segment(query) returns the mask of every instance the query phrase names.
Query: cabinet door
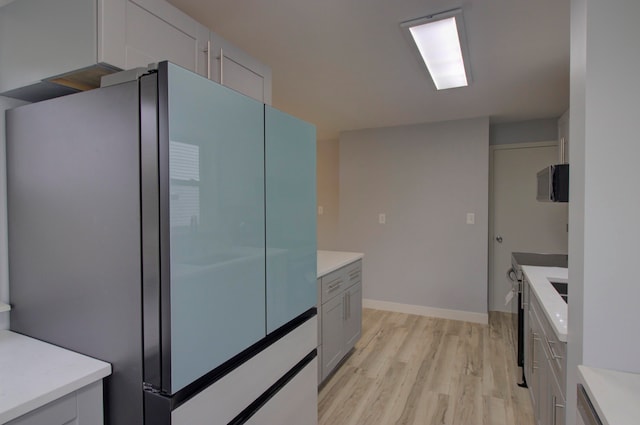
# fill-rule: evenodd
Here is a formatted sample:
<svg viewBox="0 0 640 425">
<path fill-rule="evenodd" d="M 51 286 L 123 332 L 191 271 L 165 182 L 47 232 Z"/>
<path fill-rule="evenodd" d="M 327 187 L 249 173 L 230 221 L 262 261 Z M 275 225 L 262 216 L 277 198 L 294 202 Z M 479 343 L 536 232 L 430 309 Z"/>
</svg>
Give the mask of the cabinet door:
<svg viewBox="0 0 640 425">
<path fill-rule="evenodd" d="M 0 9 L 0 61 L 2 68 L 0 75 L 0 93 L 38 83 L 42 80 L 80 70 L 86 71 L 76 78 L 69 78 L 65 84 L 76 89 L 99 84 L 99 76 L 117 69 L 128 69 L 141 66 L 146 67 L 149 63 L 167 60 L 206 76 L 207 56 L 206 50 L 209 39 L 209 30 L 164 0 L 21 0 L 11 2 Z M 61 87 L 50 83 L 37 87 L 42 96 L 27 92 L 17 97 L 27 100 L 38 100 L 60 94 Z M 96 69 L 95 64 L 107 65 Z"/>
<path fill-rule="evenodd" d="M 359 283 L 352 286 L 345 291 L 346 303 L 346 317 L 344 326 L 345 338 L 345 353 L 352 349 L 361 336 L 362 324 L 362 284 Z"/>
<path fill-rule="evenodd" d="M 342 359 L 346 353 L 345 351 L 344 338 L 345 296 L 342 294 L 322 305 L 322 380 L 326 378 Z"/>
<path fill-rule="evenodd" d="M 316 181 L 315 172 L 316 166 L 315 127 L 269 106 L 265 106 L 265 158 L 267 277 L 267 333 L 271 332 L 313 307 L 317 304 Z"/>
<path fill-rule="evenodd" d="M 103 0 L 101 3 L 103 8 L 99 25 L 99 60 L 126 69 L 146 66 L 150 63 L 167 60 L 199 74 L 206 75 L 207 57 L 206 51 L 209 35 L 208 29 L 165 1 L 149 0 Z"/>
<path fill-rule="evenodd" d="M 536 408 L 538 415 L 538 425 L 545 425 L 550 424 L 551 416 L 550 412 L 551 406 L 549 392 L 549 366 L 544 347 L 544 340 L 538 340 L 535 347 L 536 353 L 536 358 L 539 367 L 537 370 L 538 384 L 536 389 L 538 405 Z M 536 335 L 541 335 L 540 331 L 538 330 Z"/>
<path fill-rule="evenodd" d="M 272 89 L 271 82 L 271 69 L 217 34 L 211 32 L 211 50 L 210 55 L 211 79 L 255 99 L 269 105 L 272 103 L 271 98 Z"/>
<path fill-rule="evenodd" d="M 33 84 L 43 79 L 96 64 L 96 40 L 98 19 L 95 1 L 79 0 L 19 0 L 10 3 L 0 8 L 0 63 L 2 67 L 0 74 L 0 93 Z"/>
</svg>

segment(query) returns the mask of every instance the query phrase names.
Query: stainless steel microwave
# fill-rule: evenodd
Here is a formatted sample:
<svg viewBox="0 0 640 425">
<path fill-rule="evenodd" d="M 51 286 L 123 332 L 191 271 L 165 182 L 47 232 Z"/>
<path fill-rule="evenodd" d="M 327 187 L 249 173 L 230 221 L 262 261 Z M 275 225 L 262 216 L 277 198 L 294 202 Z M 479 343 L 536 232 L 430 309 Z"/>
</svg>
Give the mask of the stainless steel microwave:
<svg viewBox="0 0 640 425">
<path fill-rule="evenodd" d="M 554 202 L 568 202 L 569 198 L 569 164 L 559 164 L 549 166 L 537 173 L 537 201 Z"/>
</svg>

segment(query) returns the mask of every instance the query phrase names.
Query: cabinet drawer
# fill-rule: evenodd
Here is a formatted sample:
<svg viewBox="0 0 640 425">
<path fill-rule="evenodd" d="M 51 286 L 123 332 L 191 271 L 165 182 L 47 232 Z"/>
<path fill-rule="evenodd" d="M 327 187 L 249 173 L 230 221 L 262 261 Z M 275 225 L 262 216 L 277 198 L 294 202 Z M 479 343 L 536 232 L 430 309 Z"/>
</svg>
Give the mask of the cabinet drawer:
<svg viewBox="0 0 640 425">
<path fill-rule="evenodd" d="M 344 289 L 348 286 L 345 274 L 346 268 L 344 267 L 322 277 L 322 291 L 321 296 L 322 298 L 321 303 L 323 304 L 333 298 L 337 295 L 342 293 Z"/>
<path fill-rule="evenodd" d="M 315 359 L 303 369 L 288 383 L 282 388 L 264 405 L 252 416 L 246 421 L 246 425 L 284 424 L 311 425 L 317 424 L 318 400 L 316 376 L 318 367 L 317 359 Z"/>
<path fill-rule="evenodd" d="M 77 402 L 76 393 L 73 393 L 52 402 L 36 410 L 7 423 L 7 425 L 63 425 L 76 422 L 71 422 L 77 417 Z"/>
<path fill-rule="evenodd" d="M 362 282 L 362 264 L 361 260 L 360 260 L 344 267 L 344 275 L 347 282 L 347 286 L 350 286 L 354 284 Z"/>
</svg>

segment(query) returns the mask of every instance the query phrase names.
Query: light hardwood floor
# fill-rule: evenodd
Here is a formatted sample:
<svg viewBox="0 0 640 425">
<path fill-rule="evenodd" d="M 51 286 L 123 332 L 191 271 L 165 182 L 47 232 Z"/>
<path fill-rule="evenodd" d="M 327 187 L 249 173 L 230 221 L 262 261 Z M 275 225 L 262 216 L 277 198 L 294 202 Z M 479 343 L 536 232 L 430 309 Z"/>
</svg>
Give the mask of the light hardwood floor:
<svg viewBox="0 0 640 425">
<path fill-rule="evenodd" d="M 517 387 L 521 373 L 515 362 L 512 314 L 490 312 L 489 326 L 478 324 L 390 312 L 365 309 L 363 313 L 363 334 L 353 353 L 336 373 L 324 384 L 319 394 L 319 425 L 437 425 L 534 425 L 531 403 L 526 389 Z"/>
</svg>

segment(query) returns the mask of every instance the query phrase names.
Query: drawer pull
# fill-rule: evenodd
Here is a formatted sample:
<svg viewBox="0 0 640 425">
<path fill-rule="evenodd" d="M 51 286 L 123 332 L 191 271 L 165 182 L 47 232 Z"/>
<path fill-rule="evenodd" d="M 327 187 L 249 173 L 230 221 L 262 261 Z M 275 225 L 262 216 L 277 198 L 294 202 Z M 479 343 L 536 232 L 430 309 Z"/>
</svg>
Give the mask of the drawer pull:
<svg viewBox="0 0 640 425">
<path fill-rule="evenodd" d="M 547 344 L 549 348 L 551 355 L 553 359 L 563 359 L 563 357 L 556 354 L 553 348 L 553 346 L 555 342 L 548 339 L 547 340 Z"/>
<path fill-rule="evenodd" d="M 334 281 L 328 285 L 328 291 L 332 291 L 340 287 L 342 280 L 337 280 L 335 281 Z"/>
</svg>

